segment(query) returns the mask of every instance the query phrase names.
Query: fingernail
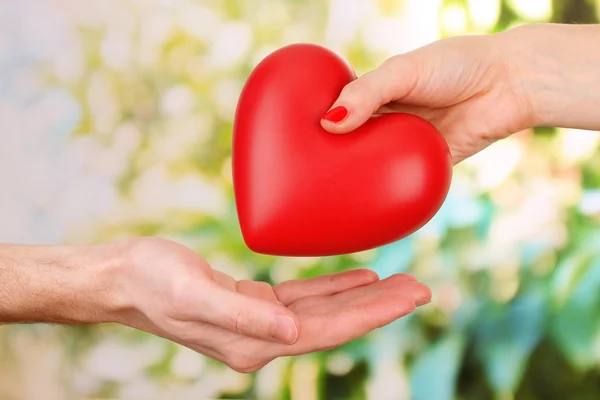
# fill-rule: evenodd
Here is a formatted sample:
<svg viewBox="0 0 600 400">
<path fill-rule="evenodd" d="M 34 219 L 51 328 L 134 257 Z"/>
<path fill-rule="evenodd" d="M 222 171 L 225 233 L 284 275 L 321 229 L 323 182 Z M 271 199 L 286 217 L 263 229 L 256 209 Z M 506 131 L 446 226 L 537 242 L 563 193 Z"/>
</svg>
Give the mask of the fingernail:
<svg viewBox="0 0 600 400">
<path fill-rule="evenodd" d="M 345 119 L 348 114 L 348 110 L 343 106 L 339 106 L 332 109 L 325 114 L 322 118 L 323 119 L 329 121 L 333 123 L 338 123 Z"/>
<path fill-rule="evenodd" d="M 291 344 L 295 343 L 298 337 L 298 329 L 294 321 L 291 317 L 281 315 L 277 316 L 276 323 L 276 329 L 273 335 L 274 338 L 285 343 Z"/>
</svg>

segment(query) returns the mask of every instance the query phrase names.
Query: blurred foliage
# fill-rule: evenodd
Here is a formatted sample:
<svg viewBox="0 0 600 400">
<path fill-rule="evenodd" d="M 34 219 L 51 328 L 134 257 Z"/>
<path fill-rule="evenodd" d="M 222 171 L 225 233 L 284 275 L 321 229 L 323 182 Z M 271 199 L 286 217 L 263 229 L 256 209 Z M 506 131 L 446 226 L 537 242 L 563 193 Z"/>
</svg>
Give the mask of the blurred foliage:
<svg viewBox="0 0 600 400">
<path fill-rule="evenodd" d="M 64 235 L 67 241 L 106 241 L 128 236 L 155 235 L 171 238 L 194 248 L 215 267 L 240 279 L 259 279 L 274 282 L 367 266 L 384 277 L 397 272 L 410 272 L 433 287 L 434 301 L 414 314 L 340 348 L 328 352 L 277 360 L 254 375 L 241 375 L 185 349 L 142 332 L 111 326 L 74 328 L 12 327 L 1 336 L 0 356 L 20 360 L 32 376 L 37 340 L 61 344 L 65 354 L 60 383 L 64 396 L 139 398 L 225 398 L 315 400 L 406 399 L 424 400 L 479 399 L 597 399 L 600 395 L 600 262 L 598 221 L 600 214 L 598 134 L 549 128 L 523 132 L 490 148 L 457 168 L 451 193 L 440 212 L 424 229 L 399 242 L 373 251 L 337 257 L 296 259 L 261 256 L 247 250 L 237 224 L 231 186 L 231 130 L 237 97 L 252 67 L 268 52 L 294 41 L 318 42 L 340 51 L 361 74 L 373 68 L 395 52 L 422 44 L 436 37 L 499 31 L 523 22 L 597 22 L 600 2 L 587 0 L 302 1 L 296 0 L 202 0 L 198 2 L 146 2 L 130 0 L 66 2 L 62 10 L 76 28 L 66 46 L 74 51 L 33 65 L 45 88 L 64 90 L 78 106 L 56 132 L 64 132 L 84 155 L 83 166 L 107 178 L 116 189 L 115 199 L 85 235 L 75 229 Z M 10 381 L 0 379 L 0 389 L 9 394 Z M 88 199 L 104 196 L 90 188 Z M 435 22 L 430 29 L 424 19 L 425 13 Z M 389 26 L 406 26 L 397 32 Z"/>
</svg>

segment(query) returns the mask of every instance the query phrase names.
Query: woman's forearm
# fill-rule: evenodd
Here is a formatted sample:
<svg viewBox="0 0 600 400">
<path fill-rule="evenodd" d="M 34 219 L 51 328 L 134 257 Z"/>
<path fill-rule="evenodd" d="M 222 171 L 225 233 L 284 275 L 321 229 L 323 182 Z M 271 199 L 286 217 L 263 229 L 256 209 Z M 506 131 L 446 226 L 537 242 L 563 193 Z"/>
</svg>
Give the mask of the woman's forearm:
<svg viewBox="0 0 600 400">
<path fill-rule="evenodd" d="M 509 50 L 512 54 L 505 54 L 505 61 L 509 68 L 516 70 L 512 75 L 521 81 L 512 84 L 521 85 L 529 95 L 534 115 L 534 122 L 536 126 L 562 127 L 595 130 L 600 130 L 600 25 L 533 24 L 511 29 L 499 34 L 502 40 L 511 43 L 501 47 Z"/>
<path fill-rule="evenodd" d="M 0 245 L 0 323 L 25 323 L 34 322 L 72 324 L 107 322 L 111 320 L 110 313 L 110 281 L 112 264 L 110 259 L 104 259 L 95 246 L 42 246 Z"/>
</svg>

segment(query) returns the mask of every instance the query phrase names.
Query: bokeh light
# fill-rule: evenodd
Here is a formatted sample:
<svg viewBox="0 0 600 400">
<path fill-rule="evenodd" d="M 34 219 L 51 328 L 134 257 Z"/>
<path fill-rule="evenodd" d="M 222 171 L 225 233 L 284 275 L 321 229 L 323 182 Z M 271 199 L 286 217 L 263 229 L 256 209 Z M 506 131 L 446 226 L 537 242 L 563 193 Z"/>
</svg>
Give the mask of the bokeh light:
<svg viewBox="0 0 600 400">
<path fill-rule="evenodd" d="M 103 242 L 131 236 L 158 235 L 193 248 L 215 268 L 240 279 L 261 279 L 272 283 L 356 268 L 373 268 L 381 277 L 408 271 L 432 286 L 433 302 L 412 315 L 336 350 L 299 357 L 277 359 L 255 374 L 241 375 L 202 355 L 152 335 L 119 326 L 68 327 L 46 326 L 7 326 L 0 328 L 0 399 L 126 398 L 306 400 L 405 400 L 596 398 L 600 357 L 600 252 L 598 248 L 600 213 L 600 133 L 569 129 L 527 129 L 495 144 L 456 167 L 451 192 L 439 213 L 424 228 L 398 243 L 358 254 L 323 258 L 284 258 L 255 255 L 244 245 L 238 227 L 232 193 L 231 160 L 232 125 L 238 96 L 251 69 L 274 49 L 295 42 L 317 42 L 342 54 L 360 75 L 378 66 L 387 58 L 452 35 L 489 33 L 528 22 L 563 21 L 573 15 L 600 18 L 600 2 L 572 2 L 565 0 L 246 0 L 26 0 L 0 3 L 0 115 L 3 143 L 0 149 L 0 179 L 5 187 L 0 200 L 0 241 L 42 244 Z"/>
</svg>

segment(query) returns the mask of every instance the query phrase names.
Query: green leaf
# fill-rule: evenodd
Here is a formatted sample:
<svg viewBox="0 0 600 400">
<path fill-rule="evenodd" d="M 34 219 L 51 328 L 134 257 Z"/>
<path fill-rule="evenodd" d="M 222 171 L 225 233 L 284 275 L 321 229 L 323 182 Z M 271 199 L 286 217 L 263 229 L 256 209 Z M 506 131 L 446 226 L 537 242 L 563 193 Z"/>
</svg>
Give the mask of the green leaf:
<svg viewBox="0 0 600 400">
<path fill-rule="evenodd" d="M 588 368 L 595 363 L 597 356 L 591 351 L 600 331 L 600 259 L 596 259 L 586 271 L 579 283 L 566 303 L 557 313 L 552 323 L 551 337 L 569 361 L 575 368 L 582 369 Z"/>
<path fill-rule="evenodd" d="M 600 241 L 600 235 L 597 233 L 592 235 L 588 236 L 587 240 L 577 246 L 567 254 L 559 264 L 553 277 L 552 287 L 554 307 L 562 307 L 572 296 L 577 287 L 581 284 L 584 278 L 589 272 L 590 267 L 598 254 L 597 245 Z"/>
<path fill-rule="evenodd" d="M 428 348 L 418 356 L 412 369 L 411 377 L 412 397 L 413 400 L 453 400 L 456 388 L 456 382 L 464 351 L 465 345 L 465 337 L 461 331 L 450 331 L 438 341 Z"/>
<path fill-rule="evenodd" d="M 526 363 L 530 355 L 540 340 L 545 330 L 545 321 L 547 314 L 547 300 L 544 292 L 539 289 L 535 289 L 517 298 L 508 307 L 495 305 L 483 310 L 485 314 L 481 318 L 482 322 L 477 331 L 476 342 L 476 349 L 478 357 L 483 363 L 485 372 L 492 387 L 498 394 L 509 394 L 514 392 L 522 379 Z"/>
</svg>

